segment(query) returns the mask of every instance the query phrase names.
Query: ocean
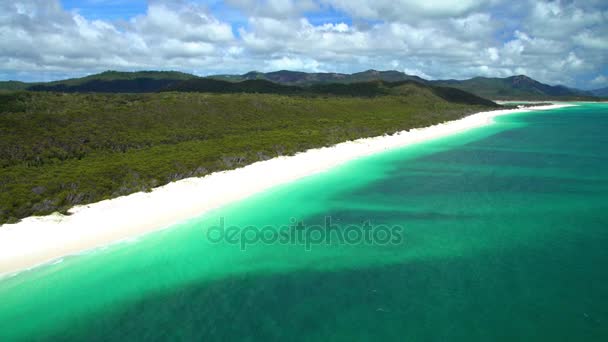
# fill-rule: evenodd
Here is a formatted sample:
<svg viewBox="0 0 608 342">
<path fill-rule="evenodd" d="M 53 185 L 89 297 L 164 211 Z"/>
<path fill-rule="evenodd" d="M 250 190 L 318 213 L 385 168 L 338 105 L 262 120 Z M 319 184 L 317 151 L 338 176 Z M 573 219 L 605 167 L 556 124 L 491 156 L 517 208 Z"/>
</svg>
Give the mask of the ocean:
<svg viewBox="0 0 608 342">
<path fill-rule="evenodd" d="M 0 280 L 0 341 L 38 340 L 85 341 L 162 340 L 238 341 L 514 341 L 608 341 L 608 124 L 608 104 L 579 104 L 575 107 L 500 116 L 493 125 L 352 161 L 329 171 L 286 184 L 158 232 L 74 256 Z"/>
</svg>

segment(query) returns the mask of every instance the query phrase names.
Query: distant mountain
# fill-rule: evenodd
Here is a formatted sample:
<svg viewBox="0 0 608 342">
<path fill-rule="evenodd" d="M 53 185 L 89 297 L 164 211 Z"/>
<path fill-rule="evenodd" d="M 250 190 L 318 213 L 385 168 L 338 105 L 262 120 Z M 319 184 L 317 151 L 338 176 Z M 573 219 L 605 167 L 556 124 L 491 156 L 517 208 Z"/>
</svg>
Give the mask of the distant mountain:
<svg viewBox="0 0 608 342">
<path fill-rule="evenodd" d="M 488 99 L 504 100 L 509 99 L 527 99 L 532 100 L 555 99 L 565 100 L 592 99 L 594 94 L 580 90 L 558 85 L 553 86 L 542 83 L 523 75 L 501 78 L 493 78 L 477 77 L 466 80 L 443 80 L 431 81 L 415 76 L 396 71 L 386 71 L 368 70 L 363 72 L 351 74 L 329 73 L 308 73 L 283 70 L 269 73 L 251 72 L 241 75 L 223 75 L 209 76 L 209 78 L 234 82 L 246 80 L 264 80 L 291 85 L 306 85 L 330 83 L 341 83 L 345 84 L 378 80 L 389 82 L 412 81 L 430 85 L 435 85 L 460 89 Z"/>
<path fill-rule="evenodd" d="M 153 71 L 125 72 L 109 71 L 84 77 L 44 83 L 28 83 L 11 81 L 5 82 L 0 82 L 0 90 L 22 90 L 68 92 L 89 92 L 132 93 L 155 92 L 167 89 L 173 89 L 183 81 L 198 81 L 191 84 L 187 82 L 179 86 L 180 90 L 194 85 L 197 90 L 208 88 L 217 90 L 222 87 L 222 83 L 215 83 L 210 81 L 224 81 L 242 83 L 236 87 L 231 87 L 231 92 L 242 91 L 237 89 L 254 87 L 256 91 L 269 93 L 279 91 L 277 87 L 263 83 L 243 83 L 244 81 L 266 81 L 284 85 L 311 86 L 311 85 L 336 83 L 345 84 L 380 80 L 388 82 L 411 81 L 425 83 L 426 81 L 416 76 L 412 76 L 396 71 L 382 71 L 370 70 L 353 74 L 327 73 L 309 73 L 283 70 L 274 72 L 262 73 L 253 71 L 242 75 L 217 75 L 204 78 L 189 74 L 171 71 Z M 281 92 L 289 91 L 285 88 L 281 88 Z M 211 80 L 203 83 L 203 79 Z"/>
<path fill-rule="evenodd" d="M 120 93 L 135 93 L 156 92 L 174 83 L 180 82 L 185 80 L 198 78 L 198 76 L 174 71 L 151 71 L 129 72 L 107 71 L 105 72 L 84 77 L 31 85 L 26 88 L 27 90 L 38 91 L 77 92 L 97 92 Z"/>
<path fill-rule="evenodd" d="M 282 94 L 295 94 L 302 91 L 303 87 L 291 86 L 260 79 L 254 79 L 235 82 L 231 82 L 217 79 L 207 78 L 199 78 L 173 83 L 160 91 L 194 92 L 219 93 L 259 93 Z"/>
<path fill-rule="evenodd" d="M 466 80 L 453 80 L 431 81 L 432 84 L 457 88 L 463 90 L 471 92 L 479 96 L 495 100 L 516 99 L 529 99 L 533 100 L 542 99 L 587 99 L 593 97 L 593 94 L 581 90 L 569 88 L 564 86 L 553 86 L 542 83 L 523 75 L 504 78 L 493 78 L 477 77 Z"/>
<path fill-rule="evenodd" d="M 0 91 L 5 90 L 9 91 L 24 90 L 33 84 L 17 81 L 0 81 Z"/>
<path fill-rule="evenodd" d="M 237 82 L 231 82 L 210 78 L 199 78 L 176 83 L 164 89 L 164 91 L 220 93 L 265 93 L 310 96 L 323 96 L 330 95 L 360 97 L 371 97 L 392 95 L 417 97 L 421 99 L 438 99 L 449 102 L 474 105 L 497 106 L 494 102 L 459 89 L 429 85 L 413 81 L 388 82 L 382 81 L 375 81 L 344 83 L 317 83 L 307 86 L 299 86 L 276 83 L 263 79 L 254 79 Z"/>
<path fill-rule="evenodd" d="M 246 80 L 265 80 L 278 83 L 292 85 L 309 85 L 323 83 L 351 83 L 373 81 L 379 80 L 388 82 L 411 81 L 426 82 L 425 80 L 417 76 L 408 75 L 404 73 L 396 71 L 383 71 L 369 70 L 362 72 L 352 74 L 332 73 L 310 73 L 294 71 L 282 70 L 274 72 L 264 73 L 254 71 L 241 75 L 219 75 L 209 76 L 208 78 L 234 82 L 238 82 Z"/>
<path fill-rule="evenodd" d="M 600 97 L 608 97 L 608 87 L 604 87 L 606 88 L 602 88 L 589 91 L 594 95 Z"/>
<path fill-rule="evenodd" d="M 606 96 L 606 88 L 588 92 L 559 85 L 555 86 L 544 84 L 523 75 L 501 78 L 476 77 L 468 80 L 435 80 L 431 81 L 415 76 L 392 70 L 386 71 L 369 70 L 353 74 L 331 73 L 310 73 L 295 71 L 283 70 L 265 73 L 253 71 L 242 75 L 215 75 L 207 77 L 201 77 L 186 73 L 171 71 L 151 71 L 129 72 L 108 71 L 85 77 L 45 83 L 26 83 L 14 81 L 0 82 L 0 90 L 22 90 L 68 92 L 146 93 L 167 90 L 186 91 L 189 87 L 194 91 L 202 91 L 207 88 L 211 92 L 217 92 L 223 87 L 225 92 L 240 92 L 283 93 L 296 92 L 300 90 L 278 87 L 271 84 L 255 82 L 264 81 L 285 86 L 312 87 L 330 84 L 349 84 L 378 81 L 387 82 L 414 82 L 429 86 L 439 86 L 459 89 L 487 99 L 498 100 L 597 100 L 597 96 Z M 239 83 L 238 87 L 220 83 L 216 83 L 212 81 Z M 345 88 L 346 93 L 356 88 Z M 334 90 L 339 88 L 335 85 Z"/>
</svg>

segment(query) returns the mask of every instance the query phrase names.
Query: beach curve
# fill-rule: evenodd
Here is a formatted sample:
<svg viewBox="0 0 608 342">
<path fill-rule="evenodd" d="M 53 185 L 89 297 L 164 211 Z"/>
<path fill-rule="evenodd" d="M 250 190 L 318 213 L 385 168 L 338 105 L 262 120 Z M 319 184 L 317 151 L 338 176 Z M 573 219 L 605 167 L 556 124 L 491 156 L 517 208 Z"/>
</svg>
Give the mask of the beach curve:
<svg viewBox="0 0 608 342">
<path fill-rule="evenodd" d="M 530 108 L 499 110 L 476 113 L 460 119 L 423 128 L 412 129 L 394 134 L 345 142 L 329 147 L 313 149 L 290 156 L 280 157 L 254 163 L 238 169 L 213 173 L 204 177 L 183 179 L 154 189 L 150 192 L 140 192 L 69 209 L 70 215 L 53 214 L 48 216 L 28 217 L 17 223 L 0 225 L 0 277 L 15 273 L 59 260 L 63 257 L 80 253 L 158 230 L 269 189 L 307 176 L 328 170 L 351 160 L 388 150 L 442 137 L 491 124 L 496 116 L 539 110 L 547 110 L 570 106 L 574 104 L 554 104 Z"/>
</svg>

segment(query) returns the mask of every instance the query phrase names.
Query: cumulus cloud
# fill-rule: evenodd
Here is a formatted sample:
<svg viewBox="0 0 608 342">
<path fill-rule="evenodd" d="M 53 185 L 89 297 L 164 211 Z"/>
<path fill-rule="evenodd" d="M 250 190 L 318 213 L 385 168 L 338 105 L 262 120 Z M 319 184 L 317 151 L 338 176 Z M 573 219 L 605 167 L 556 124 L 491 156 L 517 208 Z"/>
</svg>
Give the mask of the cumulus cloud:
<svg viewBox="0 0 608 342">
<path fill-rule="evenodd" d="M 596 86 L 599 86 L 608 85 L 608 77 L 607 77 L 603 75 L 598 75 L 598 76 L 593 79 L 592 79 L 590 83 Z"/>
<path fill-rule="evenodd" d="M 290 70 L 303 70 L 313 72 L 319 72 L 323 71 L 319 62 L 313 59 L 304 59 L 297 57 L 289 57 L 285 56 L 280 58 L 270 60 L 266 62 L 265 71 Z"/>
<path fill-rule="evenodd" d="M 526 74 L 541 81 L 587 87 L 605 72 L 608 46 L 608 9 L 604 2 L 591 0 L 507 2 L 503 0 L 426 0 L 229 0 L 219 5 L 203 5 L 197 0 L 149 0 L 146 11 L 125 20 L 93 19 L 63 8 L 59 0 L 24 0 L 16 2 L 0 0 L 0 78 L 39 79 L 96 72 L 108 69 L 174 69 L 201 74 L 238 73 L 254 70 L 290 69 L 308 71 L 354 72 L 369 69 L 394 69 L 428 78 L 466 78 L 476 76 L 502 77 L 517 74 Z M 235 11 L 240 17 L 239 22 L 229 22 Z"/>
<path fill-rule="evenodd" d="M 410 75 L 418 76 L 425 79 L 433 79 L 433 77 L 427 74 L 423 71 L 419 69 L 404 68 L 402 71 L 407 74 Z"/>
<path fill-rule="evenodd" d="M 242 10 L 249 16 L 262 17 L 266 17 L 282 19 L 298 16 L 305 12 L 318 10 L 319 8 L 317 3 L 311 0 L 241 0 L 227 0 L 227 3 Z"/>
<path fill-rule="evenodd" d="M 574 42 L 583 47 L 593 49 L 604 50 L 608 50 L 608 35 L 602 35 L 601 33 L 597 33 L 587 30 L 577 34 L 574 38 Z"/>
<path fill-rule="evenodd" d="M 489 0 L 428 0 L 424 1 L 414 0 L 323 0 L 322 2 L 335 8 L 346 12 L 356 17 L 371 19 L 388 20 L 396 21 L 429 18 L 450 17 L 460 16 L 468 14 L 480 9 L 492 2 Z"/>
<path fill-rule="evenodd" d="M 534 1 L 531 9 L 528 13 L 528 18 L 523 23 L 526 30 L 537 36 L 562 39 L 568 37 L 581 30 L 589 27 L 604 26 L 608 17 L 608 12 L 600 10 L 592 7 L 587 9 L 576 2 L 572 2 L 568 3 L 559 1 Z"/>
<path fill-rule="evenodd" d="M 157 1 L 150 2 L 147 13 L 135 17 L 125 23 L 116 23 L 99 20 L 89 20 L 77 13 L 65 11 L 57 0 L 42 1 L 31 0 L 16 2 L 1 2 L 0 7 L 0 67 L 5 73 L 19 65 L 18 71 L 38 72 L 43 71 L 93 71 L 111 68 L 121 69 L 130 68 L 157 68 L 165 66 L 178 66 L 188 58 L 188 66 L 204 66 L 216 59 L 220 59 L 235 43 L 231 25 L 215 18 L 202 7 L 185 2 L 174 2 L 170 4 Z"/>
<path fill-rule="evenodd" d="M 214 18 L 211 14 L 207 13 L 205 8 L 187 3 L 166 3 L 158 1 L 153 1 L 150 5 L 146 14 L 135 17 L 131 22 L 131 28 L 149 40 L 175 39 L 180 41 L 189 42 L 223 42 L 232 40 L 234 38 L 231 27 L 228 23 L 224 23 Z"/>
</svg>

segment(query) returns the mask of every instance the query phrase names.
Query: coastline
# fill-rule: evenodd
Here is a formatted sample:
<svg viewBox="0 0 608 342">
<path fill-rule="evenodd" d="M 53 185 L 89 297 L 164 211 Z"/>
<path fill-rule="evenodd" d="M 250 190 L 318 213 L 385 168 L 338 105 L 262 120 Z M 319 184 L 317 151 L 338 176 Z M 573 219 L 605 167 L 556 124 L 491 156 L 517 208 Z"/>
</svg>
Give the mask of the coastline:
<svg viewBox="0 0 608 342">
<path fill-rule="evenodd" d="M 276 186 L 327 170 L 355 159 L 391 149 L 398 148 L 492 124 L 494 117 L 509 114 L 566 107 L 572 104 L 556 104 L 530 108 L 498 110 L 473 114 L 464 118 L 428 127 L 399 132 L 394 135 L 360 139 L 338 144 L 334 146 L 310 150 L 291 156 L 281 157 L 254 163 L 238 169 L 213 173 L 204 177 L 183 179 L 155 189 L 148 193 L 141 192 L 70 209 L 71 216 L 64 216 L 59 214 L 37 217 L 28 217 L 17 223 L 0 225 L 0 278 L 55 261 L 63 257 L 76 254 L 162 229 L 183 220 L 201 215 L 208 211 L 243 199 Z"/>
</svg>

